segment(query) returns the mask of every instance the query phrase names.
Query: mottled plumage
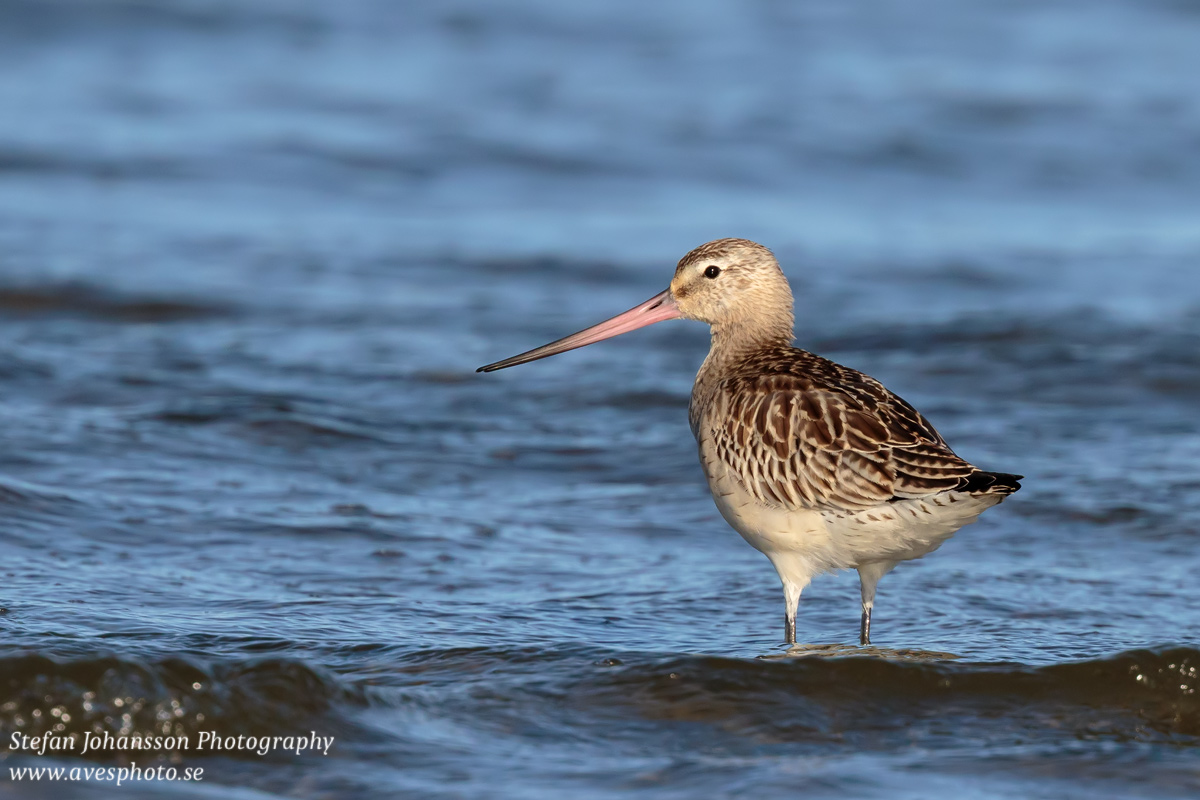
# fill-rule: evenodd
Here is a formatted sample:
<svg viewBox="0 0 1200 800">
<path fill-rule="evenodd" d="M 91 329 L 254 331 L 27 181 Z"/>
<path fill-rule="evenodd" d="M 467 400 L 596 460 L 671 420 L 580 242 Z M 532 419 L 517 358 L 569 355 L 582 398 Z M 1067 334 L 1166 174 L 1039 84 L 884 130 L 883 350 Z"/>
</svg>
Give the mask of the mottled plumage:
<svg viewBox="0 0 1200 800">
<path fill-rule="evenodd" d="M 716 380 L 712 389 L 694 396 L 689 415 L 695 437 L 712 437 L 717 457 L 734 469 L 757 501 L 832 513 L 861 511 L 889 501 L 924 497 L 972 486 L 972 475 L 987 475 L 956 455 L 922 414 L 872 378 L 801 349 L 772 345 L 747 357 Z M 1017 487 L 994 480 L 991 489 L 1004 494 Z M 973 486 L 985 486 L 977 477 Z"/>
<path fill-rule="evenodd" d="M 795 642 L 795 617 L 800 593 L 817 573 L 853 568 L 859 571 L 862 593 L 861 642 L 868 643 L 875 590 L 879 579 L 901 561 L 922 557 L 936 549 L 953 533 L 1020 488 L 1020 476 L 982 471 L 958 457 L 922 414 L 871 377 L 790 345 L 794 334 L 791 289 L 770 250 L 744 239 L 722 239 L 700 246 L 680 260 L 669 290 L 618 317 L 550 344 L 480 369 L 489 371 L 548 356 L 659 321 L 683 316 L 710 324 L 713 345 L 697 376 L 688 413 L 704 471 L 718 509 L 731 526 L 772 561 L 785 588 L 786 641 Z"/>
</svg>

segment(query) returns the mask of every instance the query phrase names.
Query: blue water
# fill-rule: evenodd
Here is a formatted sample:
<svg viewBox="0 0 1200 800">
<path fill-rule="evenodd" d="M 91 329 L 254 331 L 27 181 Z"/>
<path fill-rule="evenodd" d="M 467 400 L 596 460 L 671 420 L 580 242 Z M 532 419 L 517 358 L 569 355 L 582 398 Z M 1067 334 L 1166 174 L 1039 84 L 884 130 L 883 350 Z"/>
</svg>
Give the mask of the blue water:
<svg viewBox="0 0 1200 800">
<path fill-rule="evenodd" d="M 738 797 L 774 791 L 811 797 L 1112 798 L 1200 796 L 1200 595 L 1195 591 L 1200 501 L 1200 6 L 1180 0 L 1077 2 L 656 3 L 9 0 L 0 5 L 0 679 L 0 795 L 18 797 Z M 725 235 L 756 239 L 776 250 L 796 294 L 798 344 L 874 375 L 923 411 L 961 455 L 984 468 L 1026 475 L 1025 488 L 925 560 L 902 565 L 881 583 L 870 653 L 855 657 L 859 592 L 854 575 L 820 578 L 803 595 L 798 626 L 811 658 L 782 658 L 782 595 L 771 565 L 724 525 L 707 494 L 685 417 L 691 381 L 708 345 L 703 326 L 675 322 L 494 376 L 473 369 L 616 314 L 663 289 L 684 251 Z M 335 736 L 330 754 L 163 752 L 39 755 L 12 750 L 10 734 L 53 732 Z M 126 766 L 130 763 L 204 767 L 202 782 L 15 781 L 9 768 Z"/>
</svg>

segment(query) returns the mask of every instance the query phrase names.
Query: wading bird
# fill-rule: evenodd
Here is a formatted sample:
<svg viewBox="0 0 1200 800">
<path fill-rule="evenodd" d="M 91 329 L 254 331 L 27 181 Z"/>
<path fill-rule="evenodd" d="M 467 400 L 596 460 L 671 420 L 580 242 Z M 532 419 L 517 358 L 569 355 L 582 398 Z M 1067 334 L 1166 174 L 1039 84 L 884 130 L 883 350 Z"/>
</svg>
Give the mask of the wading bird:
<svg viewBox="0 0 1200 800">
<path fill-rule="evenodd" d="M 695 248 L 680 260 L 668 290 L 609 320 L 536 349 L 480 368 L 489 372 L 558 354 L 665 320 L 683 318 L 707 323 L 711 329 L 711 348 L 697 375 L 688 414 L 708 484 L 721 515 L 746 541 L 769 558 L 782 580 L 785 599 L 785 639 L 794 645 L 796 613 L 801 592 L 818 573 L 853 568 L 859 572 L 862 603 L 860 642 L 868 645 L 877 582 L 899 562 L 919 558 L 935 550 L 955 532 L 1020 488 L 1020 475 L 982 471 L 956 455 L 923 415 L 873 378 L 791 345 L 794 338 L 792 291 L 772 252 L 762 245 L 743 239 L 720 239 Z"/>
</svg>

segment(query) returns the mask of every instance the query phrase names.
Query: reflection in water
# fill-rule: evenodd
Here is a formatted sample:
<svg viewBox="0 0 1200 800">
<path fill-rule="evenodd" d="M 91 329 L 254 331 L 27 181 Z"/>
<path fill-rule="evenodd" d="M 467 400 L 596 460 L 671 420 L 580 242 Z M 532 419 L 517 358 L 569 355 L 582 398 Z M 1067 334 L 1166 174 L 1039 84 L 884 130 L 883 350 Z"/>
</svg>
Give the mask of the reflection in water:
<svg viewBox="0 0 1200 800">
<path fill-rule="evenodd" d="M 874 658 L 891 661 L 924 662 L 936 662 L 957 660 L 962 657 L 951 653 L 909 649 L 895 649 L 870 645 L 864 646 L 849 644 L 797 644 L 789 647 L 785 653 L 763 655 L 758 658 L 769 660 L 804 658 Z"/>
</svg>

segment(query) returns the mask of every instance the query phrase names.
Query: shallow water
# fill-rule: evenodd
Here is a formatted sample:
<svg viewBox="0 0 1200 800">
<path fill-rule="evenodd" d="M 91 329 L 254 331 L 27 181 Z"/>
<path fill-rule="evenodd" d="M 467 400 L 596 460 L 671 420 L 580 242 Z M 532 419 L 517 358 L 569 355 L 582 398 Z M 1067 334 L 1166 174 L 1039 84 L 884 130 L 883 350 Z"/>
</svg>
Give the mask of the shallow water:
<svg viewBox="0 0 1200 800">
<path fill-rule="evenodd" d="M 454 4 L 15 0 L 0 8 L 0 611 L 0 795 L 107 798 L 109 784 L 11 781 L 9 767 L 173 764 L 206 768 L 201 783 L 127 782 L 119 791 L 157 796 L 434 797 L 731 797 L 775 790 L 815 797 L 1194 797 L 1200 794 L 1200 596 L 1195 589 L 1200 508 L 1200 99 L 1200 9 L 1187 2 L 829 4 L 763 3 Z M 702 241 L 733 234 L 774 247 L 796 292 L 799 343 L 876 376 L 924 411 L 962 456 L 987 468 L 1025 474 L 1025 488 L 926 560 L 902 565 L 882 582 L 870 650 L 859 651 L 855 576 L 821 577 L 804 593 L 798 652 L 781 646 L 782 595 L 770 564 L 726 527 L 707 496 L 686 422 L 688 390 L 707 343 L 702 327 L 678 322 L 495 376 L 472 369 L 622 311 L 663 288 L 679 255 Z M 31 755 L 10 750 L 10 734 L 70 731 L 336 737 L 329 755 L 242 751 Z"/>
</svg>

